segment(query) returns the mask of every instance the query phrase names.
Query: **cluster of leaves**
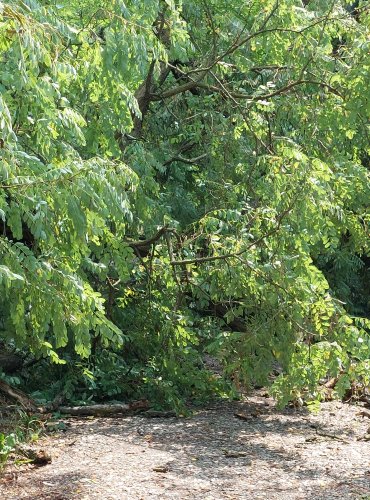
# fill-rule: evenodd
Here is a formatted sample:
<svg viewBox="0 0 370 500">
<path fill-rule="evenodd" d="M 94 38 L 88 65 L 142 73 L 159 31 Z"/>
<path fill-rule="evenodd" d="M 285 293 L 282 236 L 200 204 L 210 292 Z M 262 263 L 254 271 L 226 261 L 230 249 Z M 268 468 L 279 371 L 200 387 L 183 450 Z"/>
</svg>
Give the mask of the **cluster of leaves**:
<svg viewBox="0 0 370 500">
<path fill-rule="evenodd" d="M 18 442 L 16 435 L 13 433 L 6 435 L 2 433 L 0 433 L 0 468 L 7 460 L 10 453 L 14 452 L 16 448 L 16 446 Z"/>
<path fill-rule="evenodd" d="M 267 383 L 276 363 L 282 371 L 272 389 L 283 404 L 292 399 L 321 399 L 319 383 L 328 376 L 338 377 L 337 392 L 342 396 L 352 383 L 370 384 L 369 295 L 369 155 L 369 8 L 364 1 L 283 0 L 249 1 L 211 0 L 182 2 L 173 0 L 80 2 L 12 1 L 0 5 L 0 156 L 0 337 L 62 366 L 47 367 L 59 387 L 63 379 L 77 399 L 149 395 L 160 403 L 179 407 L 184 400 L 225 390 L 218 378 L 204 368 L 203 353 L 208 353 L 221 361 L 229 378 L 247 385 Z"/>
</svg>

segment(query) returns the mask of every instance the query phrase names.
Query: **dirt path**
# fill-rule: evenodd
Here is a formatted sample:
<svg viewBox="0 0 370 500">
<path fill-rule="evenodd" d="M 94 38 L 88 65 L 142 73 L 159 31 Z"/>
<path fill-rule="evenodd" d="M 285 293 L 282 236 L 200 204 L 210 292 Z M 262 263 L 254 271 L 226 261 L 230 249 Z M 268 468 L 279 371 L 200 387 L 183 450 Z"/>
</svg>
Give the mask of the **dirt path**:
<svg viewBox="0 0 370 500">
<path fill-rule="evenodd" d="M 370 499 L 370 442 L 364 440 L 370 425 L 370 418 L 359 416 L 361 408 L 340 403 L 325 403 L 320 415 L 310 415 L 303 411 L 290 410 L 278 411 L 271 399 L 256 395 L 243 402 L 218 403 L 199 412 L 191 419 L 148 419 L 137 417 L 118 419 L 70 420 L 66 433 L 43 439 L 38 445 L 50 453 L 53 459 L 50 465 L 32 469 L 22 468 L 15 474 L 8 472 L 0 486 L 0 499 L 97 499 L 106 500 L 197 499 L 201 500 L 248 499 L 288 500 L 293 499 Z M 247 420 L 236 418 L 234 413 L 246 414 Z"/>
</svg>

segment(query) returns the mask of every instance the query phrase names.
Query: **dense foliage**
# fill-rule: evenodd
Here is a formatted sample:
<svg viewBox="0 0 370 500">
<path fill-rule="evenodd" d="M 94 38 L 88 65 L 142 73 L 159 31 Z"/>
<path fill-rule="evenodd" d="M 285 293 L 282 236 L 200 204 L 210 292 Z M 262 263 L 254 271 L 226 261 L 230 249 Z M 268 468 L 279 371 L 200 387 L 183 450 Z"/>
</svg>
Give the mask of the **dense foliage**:
<svg viewBox="0 0 370 500">
<path fill-rule="evenodd" d="M 199 0 L 126 0 L 95 1 L 14 0 L 0 4 L 0 340 L 24 353 L 31 368 L 33 390 L 39 389 L 51 398 L 63 390 L 67 397 L 94 398 L 148 395 L 161 404 L 179 405 L 183 400 L 226 390 L 218 377 L 205 369 L 205 355 L 216 357 L 235 386 L 267 384 L 273 371 L 281 373 L 274 381 L 273 392 L 281 401 L 321 399 L 320 381 L 329 376 L 338 377 L 336 389 L 340 396 L 353 384 L 370 385 L 369 203 L 370 13 L 365 1 L 325 0 Z M 49 392 L 45 392 L 45 373 Z"/>
</svg>

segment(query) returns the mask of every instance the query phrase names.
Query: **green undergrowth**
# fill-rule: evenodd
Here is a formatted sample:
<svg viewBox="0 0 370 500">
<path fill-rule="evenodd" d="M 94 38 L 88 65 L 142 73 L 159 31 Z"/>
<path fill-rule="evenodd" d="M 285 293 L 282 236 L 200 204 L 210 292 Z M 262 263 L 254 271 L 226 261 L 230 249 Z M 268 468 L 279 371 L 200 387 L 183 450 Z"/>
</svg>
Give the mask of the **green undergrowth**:
<svg viewBox="0 0 370 500">
<path fill-rule="evenodd" d="M 0 430 L 0 473 L 9 461 L 18 464 L 31 461 L 29 459 L 25 459 L 19 451 L 20 446 L 29 443 L 31 444 L 37 442 L 45 424 L 36 416 L 29 414 L 20 408 L 14 407 L 1 419 Z"/>
<path fill-rule="evenodd" d="M 187 359 L 172 361 L 158 356 L 150 359 L 146 365 L 139 361 L 128 364 L 119 353 L 107 350 L 92 358 L 87 362 L 76 362 L 73 358 L 65 365 L 53 365 L 44 360 L 38 365 L 37 369 L 33 368 L 33 377 L 26 383 L 22 382 L 21 387 L 31 395 L 41 405 L 47 404 L 58 398 L 66 404 L 79 405 L 117 401 L 128 402 L 145 398 L 154 409 L 165 410 L 170 409 L 182 414 L 187 413 L 192 406 L 201 404 L 215 398 L 235 397 L 236 391 L 233 387 L 231 381 L 226 380 L 206 368 L 198 361 Z M 49 381 L 46 385 L 45 380 Z"/>
</svg>

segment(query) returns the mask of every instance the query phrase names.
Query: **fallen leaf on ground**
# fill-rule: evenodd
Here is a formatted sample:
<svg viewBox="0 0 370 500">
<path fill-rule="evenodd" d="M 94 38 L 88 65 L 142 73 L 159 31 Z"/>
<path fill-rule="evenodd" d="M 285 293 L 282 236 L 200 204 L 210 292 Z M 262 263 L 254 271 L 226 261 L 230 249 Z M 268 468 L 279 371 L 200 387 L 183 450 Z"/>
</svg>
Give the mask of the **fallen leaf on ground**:
<svg viewBox="0 0 370 500">
<path fill-rule="evenodd" d="M 364 409 L 364 410 L 359 411 L 357 414 L 359 416 L 370 418 L 370 411 Z"/>
<path fill-rule="evenodd" d="M 242 451 L 234 451 L 224 450 L 223 453 L 227 458 L 236 458 L 243 457 L 247 456 L 247 453 Z"/>
<path fill-rule="evenodd" d="M 153 471 L 156 472 L 163 473 L 167 473 L 169 471 L 169 467 L 167 466 L 157 466 L 153 468 Z"/>
<path fill-rule="evenodd" d="M 251 417 L 253 416 L 242 413 L 234 413 L 234 416 L 239 419 L 246 421 L 250 420 L 253 418 Z"/>
</svg>

